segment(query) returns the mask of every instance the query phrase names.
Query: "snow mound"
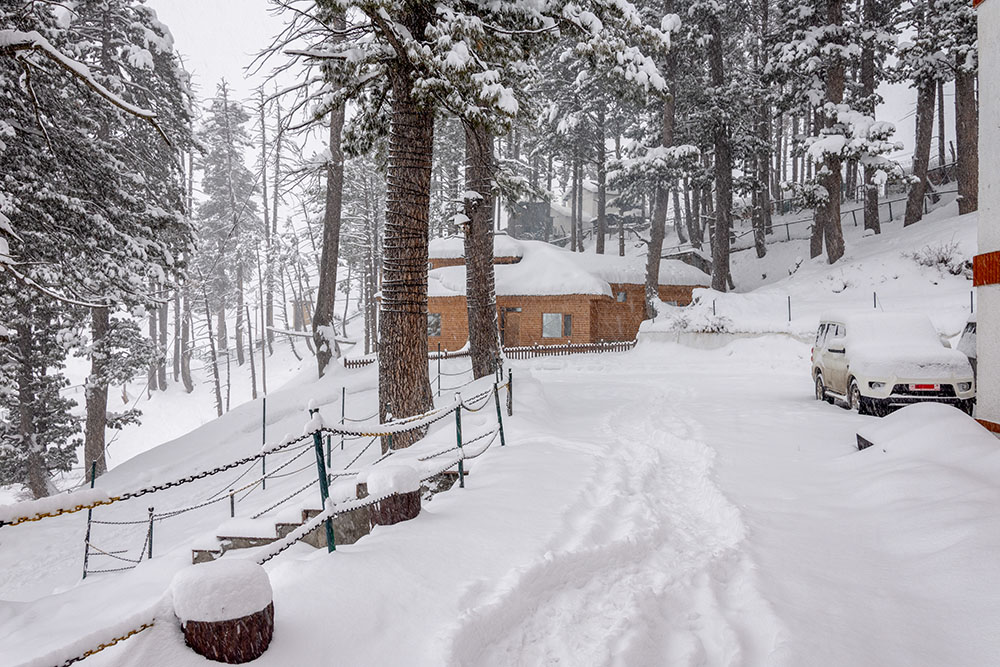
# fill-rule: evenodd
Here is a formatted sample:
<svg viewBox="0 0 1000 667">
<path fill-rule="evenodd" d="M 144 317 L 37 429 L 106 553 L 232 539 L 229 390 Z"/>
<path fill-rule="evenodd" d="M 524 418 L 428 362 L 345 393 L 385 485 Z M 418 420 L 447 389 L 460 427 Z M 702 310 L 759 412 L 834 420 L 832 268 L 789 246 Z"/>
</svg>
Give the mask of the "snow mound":
<svg viewBox="0 0 1000 667">
<path fill-rule="evenodd" d="M 372 496 L 377 497 L 395 493 L 406 493 L 419 490 L 421 482 L 420 473 L 412 466 L 397 464 L 395 465 L 382 465 L 373 467 L 364 478 L 368 488 L 368 493 Z"/>
<path fill-rule="evenodd" d="M 464 238 L 460 236 L 448 236 L 450 237 L 436 238 L 431 240 L 428 245 L 429 258 L 436 259 L 456 259 L 464 257 Z M 494 257 L 522 257 L 522 247 L 521 243 L 504 233 L 495 233 L 494 238 Z"/>
<path fill-rule="evenodd" d="M 874 445 L 871 449 L 882 453 L 910 451 L 914 452 L 938 448 L 947 448 L 957 443 L 972 442 L 996 448 L 996 439 L 976 421 L 955 407 L 939 403 L 927 402 L 907 406 L 858 430 L 858 435 Z"/>
<path fill-rule="evenodd" d="M 175 613 L 182 623 L 189 621 L 214 622 L 238 619 L 260 611 L 272 603 L 272 590 L 268 576 L 263 567 L 249 560 L 235 559 L 221 559 L 215 561 L 187 567 L 176 574 L 171 582 L 171 589 Z"/>
</svg>

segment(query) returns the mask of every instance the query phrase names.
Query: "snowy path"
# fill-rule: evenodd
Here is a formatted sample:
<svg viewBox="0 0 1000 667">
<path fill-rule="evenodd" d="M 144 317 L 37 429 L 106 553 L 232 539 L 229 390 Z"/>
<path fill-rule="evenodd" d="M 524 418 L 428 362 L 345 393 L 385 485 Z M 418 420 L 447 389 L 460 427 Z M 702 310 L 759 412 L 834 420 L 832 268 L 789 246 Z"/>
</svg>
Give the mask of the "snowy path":
<svg viewBox="0 0 1000 667">
<path fill-rule="evenodd" d="M 275 596 L 276 628 L 273 646 L 255 665 L 323 664 L 380 665 L 650 665 L 727 667 L 825 665 L 885 666 L 1000 664 L 1000 566 L 994 556 L 1000 552 L 1000 455 L 991 440 L 960 455 L 937 446 L 897 458 L 853 447 L 856 429 L 871 420 L 812 399 L 807 345 L 774 336 L 705 352 L 662 343 L 641 345 L 630 353 L 541 359 L 515 364 L 517 414 L 507 422 L 508 445 L 471 462 L 467 488 L 436 495 L 415 520 L 382 529 L 331 556 L 302 545 L 268 565 Z M 163 624 L 87 662 L 97 665 L 185 667 L 205 663 L 187 649 L 171 624 Z M 122 590 L 128 578 L 102 580 L 100 625 L 152 591 L 187 554 L 165 554 L 136 575 L 150 591 Z M 61 601 L 7 605 L 9 628 L 30 644 L 28 613 L 45 618 Z M 489 427 L 485 411 L 462 422 L 470 434 Z"/>
<path fill-rule="evenodd" d="M 601 461 L 563 513 L 563 524 L 539 559 L 505 576 L 495 589 L 465 612 L 454 640 L 453 663 L 467 665 L 544 664 L 628 665 L 645 664 L 697 665 L 762 664 L 774 643 L 777 627 L 766 604 L 755 590 L 750 562 L 740 547 L 746 531 L 738 511 L 712 482 L 713 451 L 701 442 L 698 425 L 676 413 L 673 397 L 643 384 L 608 382 L 596 396 L 585 383 L 559 397 L 578 406 L 580 415 L 602 414 L 599 426 L 579 445 Z M 606 414 L 600 410 L 610 395 L 620 407 Z"/>
</svg>

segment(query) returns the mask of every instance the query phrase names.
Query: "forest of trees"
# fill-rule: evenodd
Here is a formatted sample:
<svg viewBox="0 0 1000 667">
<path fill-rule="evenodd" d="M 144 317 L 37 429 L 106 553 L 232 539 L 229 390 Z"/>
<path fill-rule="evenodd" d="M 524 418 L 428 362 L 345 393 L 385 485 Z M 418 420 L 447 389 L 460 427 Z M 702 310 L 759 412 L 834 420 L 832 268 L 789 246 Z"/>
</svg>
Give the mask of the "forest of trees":
<svg viewBox="0 0 1000 667">
<path fill-rule="evenodd" d="M 362 322 L 357 350 L 378 354 L 381 414 L 403 417 L 432 408 L 426 337 L 428 241 L 437 236 L 464 234 L 471 353 L 476 377 L 491 374 L 499 351 L 492 258 L 494 229 L 523 203 L 567 200 L 572 212 L 569 239 L 558 239 L 574 251 L 625 253 L 627 242 L 645 245 L 650 310 L 669 224 L 680 242 L 711 257 L 713 289 L 731 290 L 730 255 L 734 224 L 749 220 L 757 258 L 767 253 L 773 215 L 804 209 L 812 211 L 811 254 L 834 264 L 845 254 L 841 206 L 849 199 L 864 204 L 864 227 L 879 234 L 878 198 L 890 184 L 908 197 L 904 224 L 919 222 L 928 196 L 951 180 L 962 214 L 976 209 L 978 186 L 976 16 L 968 0 L 702 0 L 462 3 L 449 0 L 393 4 L 330 0 L 282 0 L 274 3 L 286 26 L 249 66 L 271 75 L 250 99 L 237 99 L 226 80 L 194 91 L 168 30 L 141 0 L 80 0 L 71 10 L 56 4 L 0 0 L 0 453 L 0 484 L 23 484 L 35 498 L 54 492 L 52 473 L 76 467 L 105 471 L 105 433 L 141 418 L 133 396 L 113 411 L 108 392 L 144 375 L 149 395 L 175 382 L 190 393 L 198 381 L 210 382 L 218 416 L 230 409 L 232 365 L 250 365 L 254 396 L 267 391 L 266 366 L 276 344 L 290 345 L 296 356 L 312 355 L 322 376 L 353 321 Z M 913 128 L 896 127 L 875 114 L 888 83 L 906 84 L 917 92 Z M 73 355 L 89 361 L 82 416 L 66 393 L 65 362 Z M 596 187 L 597 216 L 583 219 L 583 187 Z M 510 233 L 553 240 L 549 231 L 511 228 Z M 889 157 L 903 149 L 913 154 L 901 165 Z"/>
</svg>

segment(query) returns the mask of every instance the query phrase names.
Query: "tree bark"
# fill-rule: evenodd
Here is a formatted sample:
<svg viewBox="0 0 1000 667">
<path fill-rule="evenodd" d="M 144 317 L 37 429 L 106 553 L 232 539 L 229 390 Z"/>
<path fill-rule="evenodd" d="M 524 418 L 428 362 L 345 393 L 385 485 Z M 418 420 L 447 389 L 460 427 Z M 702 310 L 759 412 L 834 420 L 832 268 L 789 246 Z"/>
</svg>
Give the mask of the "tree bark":
<svg viewBox="0 0 1000 667">
<path fill-rule="evenodd" d="M 730 241 L 732 198 L 732 173 L 733 163 L 730 142 L 730 130 L 727 124 L 721 119 L 715 119 L 712 132 L 715 151 L 715 164 L 714 173 L 716 185 L 715 217 L 712 238 L 712 253 L 713 259 L 712 288 L 721 292 L 727 291 L 730 269 Z M 725 74 L 723 56 L 722 29 L 719 17 L 713 14 L 710 18 L 708 28 L 711 36 L 708 52 L 712 86 L 719 92 L 725 84 Z"/>
<path fill-rule="evenodd" d="M 167 387 L 167 371 L 166 358 L 168 346 L 168 321 L 169 319 L 168 306 L 169 301 L 165 300 L 159 306 L 158 324 L 159 330 L 159 347 L 161 351 L 161 355 L 158 359 L 158 383 L 160 391 L 165 391 Z"/>
<path fill-rule="evenodd" d="M 194 388 L 190 365 L 193 350 L 192 349 L 193 344 L 191 332 L 192 328 L 191 295 L 186 292 L 184 298 L 184 310 L 182 319 L 181 338 L 181 346 L 182 350 L 181 363 L 181 380 L 187 393 L 192 393 Z"/>
<path fill-rule="evenodd" d="M 927 177 L 930 150 L 932 142 L 934 107 L 936 83 L 932 80 L 919 82 L 917 95 L 915 145 L 913 155 L 912 183 L 908 195 L 904 223 L 904 227 L 913 224 L 921 220 L 924 212 L 924 199 L 926 191 Z"/>
<path fill-rule="evenodd" d="M 148 337 L 150 341 L 156 349 L 157 357 L 161 352 L 158 345 L 157 309 L 155 307 L 148 309 Z M 151 392 L 158 389 L 158 376 L 157 371 L 158 363 L 155 356 L 150 362 L 147 371 L 147 395 L 151 397 Z"/>
<path fill-rule="evenodd" d="M 863 101 L 862 111 L 874 118 L 876 109 L 875 101 L 876 89 L 875 60 L 875 51 L 872 39 L 866 39 L 861 54 L 861 78 Z M 879 187 L 874 181 L 875 170 L 867 164 L 864 168 L 864 230 L 870 230 L 876 234 L 881 234 L 878 203 Z M 873 29 L 877 19 L 875 0 L 863 0 L 863 21 L 867 29 Z"/>
<path fill-rule="evenodd" d="M 599 106 L 597 115 L 598 139 L 596 148 L 597 166 L 597 223 L 595 245 L 596 254 L 605 254 L 605 240 L 607 224 L 606 218 L 607 198 L 607 185 L 605 135 L 605 114 L 603 106 Z"/>
<path fill-rule="evenodd" d="M 212 321 L 207 292 L 203 286 L 203 291 L 204 303 L 206 314 L 206 320 L 212 367 L 217 415 L 220 418 L 223 414 L 223 405 L 221 391 L 221 385 L 218 364 L 218 355 L 216 349 L 212 328 Z"/>
<path fill-rule="evenodd" d="M 465 236 L 466 293 L 470 352 L 474 379 L 494 373 L 496 360 L 499 355 L 495 286 L 492 220 L 494 197 L 492 193 L 495 165 L 493 154 L 493 137 L 484 125 L 465 125 L 466 165 L 465 169 L 466 191 L 479 193 L 479 199 L 466 199 L 464 214 L 468 219 Z"/>
<path fill-rule="evenodd" d="M 819 183 L 826 189 L 828 195 L 825 203 L 817 208 L 817 220 L 822 220 L 820 224 L 826 246 L 828 263 L 833 264 L 843 256 L 845 249 L 841 223 L 842 159 L 839 155 L 829 153 L 824 156 L 824 167 L 818 179 Z M 845 83 L 845 68 L 844 61 L 835 55 L 826 70 L 827 101 L 837 106 L 843 102 Z M 827 7 L 828 12 L 827 21 L 829 25 L 840 26 L 843 22 L 843 0 L 829 0 Z M 829 115 L 824 123 L 828 127 L 832 127 L 836 119 Z"/>
<path fill-rule="evenodd" d="M 88 481 L 91 473 L 91 465 L 96 462 L 96 475 L 102 475 L 107 469 L 105 454 L 106 419 L 107 414 L 108 388 L 103 378 L 106 371 L 106 356 L 100 348 L 108 333 L 110 326 L 109 308 L 91 308 L 91 335 L 95 353 L 91 355 L 91 371 L 86 383 L 86 412 L 85 431 L 84 468 Z"/>
<path fill-rule="evenodd" d="M 21 300 L 18 307 L 21 322 L 16 334 L 16 345 L 19 357 L 17 366 L 18 386 L 18 431 L 25 454 L 25 461 L 27 477 L 26 485 L 35 500 L 49 495 L 47 467 L 44 458 L 44 448 L 38 441 L 35 422 L 36 390 L 34 365 L 35 361 L 32 343 L 33 332 L 31 324 L 33 316 L 32 309 L 27 300 Z"/>
<path fill-rule="evenodd" d="M 945 145 L 946 135 L 944 89 L 944 82 L 939 80 L 937 90 L 937 102 L 938 124 L 938 167 L 941 175 L 939 181 L 941 183 L 947 182 L 947 170 L 945 169 L 946 159 L 946 150 Z M 956 97 L 956 106 L 959 103 Z M 871 0 L 866 1 L 871 2 Z"/>
<path fill-rule="evenodd" d="M 245 363 L 244 344 L 244 287 L 244 270 L 242 254 L 237 252 L 236 261 L 237 265 L 236 270 L 236 295 L 235 344 L 238 364 L 241 366 Z"/>
<path fill-rule="evenodd" d="M 576 151 L 574 148 L 574 157 L 571 166 L 571 190 L 570 194 L 571 202 L 570 237 L 570 250 L 575 252 L 577 243 L 577 225 L 576 221 L 578 213 L 577 209 L 578 167 L 578 160 L 576 156 Z"/>
<path fill-rule="evenodd" d="M 659 299 L 659 274 L 667 213 L 669 193 L 665 183 L 657 182 L 654 192 L 654 206 L 650 231 L 650 241 L 648 245 L 645 286 L 646 318 L 653 318 L 656 314 L 655 304 Z M 668 61 L 667 75 L 670 92 L 664 101 L 661 113 L 661 144 L 665 147 L 673 146 L 674 136 L 675 100 L 673 93 L 673 58 Z"/>
<path fill-rule="evenodd" d="M 978 210 L 979 169 L 978 148 L 978 105 L 976 97 L 976 72 L 959 67 L 955 77 L 955 98 L 956 138 L 958 158 L 957 170 L 959 214 L 965 214 Z"/>
<path fill-rule="evenodd" d="M 339 255 L 344 174 L 344 159 L 341 143 L 344 115 L 343 105 L 330 111 L 329 138 L 330 159 L 326 168 L 326 193 L 322 248 L 316 305 L 313 317 L 313 337 L 316 347 L 316 357 L 319 376 L 323 376 L 331 360 L 339 354 L 334 325 L 334 313 Z M 337 16 L 336 23 L 342 26 L 344 21 L 342 13 Z"/>
<path fill-rule="evenodd" d="M 429 190 L 432 163 L 434 110 L 420 106 L 414 98 L 412 73 L 407 62 L 399 60 L 390 64 L 389 74 L 392 91 L 392 102 L 387 175 L 386 209 L 381 310 L 379 325 L 379 411 L 382 418 L 390 411 L 396 417 L 407 417 L 427 411 L 434 405 L 429 377 L 427 331 L 427 289 Z M 410 8 L 401 23 L 416 35 L 423 35 L 428 21 L 416 8 Z M 407 447 L 423 435 L 419 430 L 394 436 L 393 444 L 395 448 Z M 388 442 L 382 441 L 383 451 L 388 451 Z"/>
</svg>

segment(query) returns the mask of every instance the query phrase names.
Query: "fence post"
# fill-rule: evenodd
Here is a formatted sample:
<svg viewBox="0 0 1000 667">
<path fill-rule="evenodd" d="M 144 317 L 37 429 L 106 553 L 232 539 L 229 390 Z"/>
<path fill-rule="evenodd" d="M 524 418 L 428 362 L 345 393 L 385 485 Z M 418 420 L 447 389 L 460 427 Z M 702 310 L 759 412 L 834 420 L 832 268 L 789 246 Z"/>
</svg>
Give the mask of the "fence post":
<svg viewBox="0 0 1000 667">
<path fill-rule="evenodd" d="M 787 223 L 784 225 L 786 229 L 786 240 L 790 242 L 790 223 Z"/>
<path fill-rule="evenodd" d="M 713 316 L 716 316 L 716 301 L 717 300 L 713 299 Z"/>
<path fill-rule="evenodd" d="M 499 429 L 500 443 L 502 447 L 505 446 L 505 440 L 500 402 L 499 397 L 498 383 L 494 381 L 493 388 L 493 393 L 497 415 Z"/>
<path fill-rule="evenodd" d="M 329 492 L 327 472 L 322 449 L 322 438 L 321 431 L 317 429 L 313 433 L 314 447 L 316 459 L 321 499 L 321 511 L 325 510 L 327 501 L 329 496 Z M 327 518 L 325 522 L 325 529 L 329 553 L 335 550 L 335 543 L 332 523 L 332 519 Z M 312 408 L 309 413 L 311 417 L 318 411 Z"/>
<path fill-rule="evenodd" d="M 791 322 L 792 318 L 791 299 L 790 295 L 787 296 L 788 314 L 788 321 Z"/>
<path fill-rule="evenodd" d="M 892 221 L 893 219 L 892 207 L 891 206 L 892 202 L 893 201 L 889 200 L 887 202 L 888 206 L 889 216 L 889 221 Z"/>
<path fill-rule="evenodd" d="M 461 456 L 458 462 L 458 471 L 460 488 L 465 488 L 464 479 L 464 454 L 462 434 L 461 416 L 462 404 L 461 394 L 456 392 L 455 397 L 458 404 L 455 409 L 456 427 L 456 433 L 457 443 Z"/>
<path fill-rule="evenodd" d="M 231 518 L 235 518 L 235 501 L 234 490 L 230 489 L 229 495 L 230 503 L 231 514 Z"/>
<path fill-rule="evenodd" d="M 386 407 L 386 422 L 391 422 L 393 418 L 391 411 L 391 403 L 387 402 Z M 387 441 L 388 451 L 393 451 L 393 436 L 391 432 L 387 435 Z"/>
<path fill-rule="evenodd" d="M 507 408 L 508 416 L 512 416 L 513 412 L 513 386 L 512 369 L 508 369 L 507 398 Z"/>
<path fill-rule="evenodd" d="M 341 403 L 342 407 L 341 424 L 342 428 L 346 426 L 346 387 L 342 387 L 342 399 Z M 340 448 L 342 452 L 344 449 L 344 444 L 345 440 L 342 432 L 340 439 Z"/>
<path fill-rule="evenodd" d="M 851 212 L 855 228 L 856 227 L 858 227 L 858 223 L 856 213 L 857 209 L 852 209 Z"/>
<path fill-rule="evenodd" d="M 970 313 L 974 313 L 974 290 L 970 290 Z"/>
<path fill-rule="evenodd" d="M 153 554 L 153 538 L 154 516 L 154 508 L 149 506 L 148 511 L 149 516 L 148 539 L 148 559 L 152 560 Z"/>
<path fill-rule="evenodd" d="M 437 347 L 437 396 L 440 397 L 441 393 L 441 346 L 438 342 Z"/>
<path fill-rule="evenodd" d="M 262 397 L 262 449 L 266 449 L 266 395 Z M 262 490 L 266 490 L 266 454 L 261 456 L 262 470 Z"/>
<path fill-rule="evenodd" d="M 87 527 L 85 537 L 85 549 L 83 563 L 83 574 L 82 579 L 85 579 L 87 575 L 89 556 L 89 543 L 91 534 L 92 518 L 92 508 L 87 511 Z M 96 460 L 92 462 L 91 468 L 90 487 L 92 490 L 95 484 L 96 470 Z"/>
</svg>

